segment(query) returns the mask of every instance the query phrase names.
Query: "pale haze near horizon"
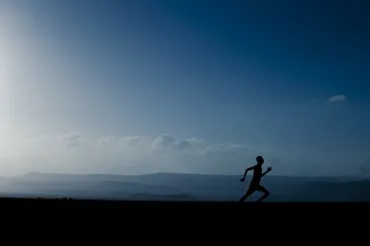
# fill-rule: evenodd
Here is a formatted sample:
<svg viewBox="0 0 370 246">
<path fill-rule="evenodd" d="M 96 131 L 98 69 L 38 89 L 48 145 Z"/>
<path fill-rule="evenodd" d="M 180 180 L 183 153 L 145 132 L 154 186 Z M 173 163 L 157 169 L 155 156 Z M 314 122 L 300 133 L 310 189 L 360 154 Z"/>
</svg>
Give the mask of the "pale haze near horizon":
<svg viewBox="0 0 370 246">
<path fill-rule="evenodd" d="M 336 64 L 320 45 L 299 40 L 293 45 L 283 38 L 264 43 L 266 52 L 257 52 L 256 43 L 262 39 L 259 28 L 273 37 L 275 29 L 269 27 L 275 20 L 266 18 L 266 24 L 253 25 L 263 18 L 263 12 L 247 18 L 239 11 L 233 15 L 226 12 L 240 8 L 240 1 L 219 3 L 205 10 L 206 1 L 197 4 L 179 0 L 180 7 L 168 1 L 109 1 L 111 6 L 101 1 L 55 1 L 51 4 L 41 0 L 31 1 L 3 1 L 0 6 L 0 176 L 17 175 L 31 172 L 95 173 L 133 174 L 163 172 L 178 172 L 216 174 L 242 174 L 245 167 L 255 164 L 255 156 L 263 155 L 267 164 L 273 166 L 275 174 L 296 175 L 364 175 L 370 172 L 370 129 L 370 101 L 367 97 L 369 76 L 364 64 L 370 64 L 366 47 L 358 45 L 352 40 L 342 40 L 343 45 L 337 49 Z M 311 57 L 291 55 L 289 49 L 299 49 L 311 45 L 310 49 L 323 52 Z M 357 53 L 362 53 L 360 65 L 351 63 Z M 194 15 L 189 7 L 192 3 L 197 10 Z M 279 35 L 289 36 L 289 28 Z M 311 35 L 317 27 L 313 26 L 307 35 Z M 273 61 L 281 58 L 279 65 Z M 317 30 L 315 35 L 324 35 Z"/>
</svg>

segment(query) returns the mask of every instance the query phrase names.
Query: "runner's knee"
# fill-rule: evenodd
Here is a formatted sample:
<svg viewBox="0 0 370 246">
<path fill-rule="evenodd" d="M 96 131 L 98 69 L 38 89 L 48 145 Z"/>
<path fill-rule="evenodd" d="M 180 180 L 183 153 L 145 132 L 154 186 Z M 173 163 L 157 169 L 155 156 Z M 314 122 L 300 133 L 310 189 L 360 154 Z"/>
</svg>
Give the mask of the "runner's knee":
<svg viewBox="0 0 370 246">
<path fill-rule="evenodd" d="M 270 192 L 269 191 L 265 189 L 264 192 L 266 196 L 270 195 Z"/>
</svg>

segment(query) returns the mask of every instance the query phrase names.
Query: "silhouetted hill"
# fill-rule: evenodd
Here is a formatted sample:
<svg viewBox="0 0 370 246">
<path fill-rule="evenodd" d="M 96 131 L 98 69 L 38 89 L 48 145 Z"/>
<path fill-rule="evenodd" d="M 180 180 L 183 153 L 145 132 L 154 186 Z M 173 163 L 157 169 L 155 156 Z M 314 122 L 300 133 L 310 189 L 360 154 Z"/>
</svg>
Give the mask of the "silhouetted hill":
<svg viewBox="0 0 370 246">
<path fill-rule="evenodd" d="M 140 193 L 129 196 L 130 201 L 131 200 L 142 200 L 161 201 L 196 201 L 198 200 L 194 197 L 189 195 L 184 195 L 180 194 L 176 195 L 157 195 L 146 193 Z"/>
<path fill-rule="evenodd" d="M 4 180 L 0 182 L 0 192 L 1 196 L 24 197 L 72 197 L 76 199 L 111 199 L 115 200 L 130 199 L 150 200 L 155 199 L 177 200 L 181 198 L 188 200 L 219 201 L 237 201 L 247 189 L 251 178 L 248 176 L 245 183 L 240 182 L 240 176 L 224 175 L 180 174 L 163 173 L 144 175 L 103 175 L 99 174 L 85 175 L 54 174 L 38 173 L 30 173 L 25 175 Z M 370 201 L 370 179 L 359 180 L 355 178 L 309 177 L 275 176 L 271 174 L 263 179 L 262 184 L 271 191 L 271 196 L 265 201 Z M 259 194 L 257 193 L 250 198 L 254 200 Z"/>
</svg>

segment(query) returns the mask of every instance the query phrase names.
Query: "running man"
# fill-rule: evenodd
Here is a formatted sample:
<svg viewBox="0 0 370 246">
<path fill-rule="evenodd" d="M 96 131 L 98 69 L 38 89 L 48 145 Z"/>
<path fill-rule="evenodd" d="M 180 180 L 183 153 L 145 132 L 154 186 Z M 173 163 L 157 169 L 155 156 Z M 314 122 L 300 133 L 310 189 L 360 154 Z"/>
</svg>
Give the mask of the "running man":
<svg viewBox="0 0 370 246">
<path fill-rule="evenodd" d="M 270 194 L 270 192 L 264 187 L 260 184 L 261 178 L 273 169 L 270 167 L 268 167 L 267 171 L 263 173 L 262 172 L 262 165 L 264 162 L 264 160 L 262 156 L 257 156 L 259 157 L 256 157 L 257 164 L 251 167 L 246 169 L 243 178 L 239 181 L 244 182 L 248 171 L 254 171 L 252 180 L 249 188 L 245 195 L 239 200 L 239 202 L 243 202 L 251 195 L 256 191 L 260 191 L 261 192 L 265 194 L 257 201 L 260 202 L 267 198 Z"/>
</svg>

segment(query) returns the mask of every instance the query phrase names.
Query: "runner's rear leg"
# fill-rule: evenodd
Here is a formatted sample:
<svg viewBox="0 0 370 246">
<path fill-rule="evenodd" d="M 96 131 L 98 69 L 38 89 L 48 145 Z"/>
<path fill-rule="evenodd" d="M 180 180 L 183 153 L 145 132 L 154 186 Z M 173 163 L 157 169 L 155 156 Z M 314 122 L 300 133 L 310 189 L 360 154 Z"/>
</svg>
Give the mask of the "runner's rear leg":
<svg viewBox="0 0 370 246">
<path fill-rule="evenodd" d="M 239 201 L 239 202 L 243 202 L 251 195 L 256 191 L 255 189 L 250 187 L 246 193 Z"/>
<path fill-rule="evenodd" d="M 257 202 L 261 202 L 267 198 L 270 194 L 270 193 L 266 188 L 261 185 L 256 189 L 259 191 L 264 193 L 264 194 L 261 198 L 257 200 Z"/>
</svg>

